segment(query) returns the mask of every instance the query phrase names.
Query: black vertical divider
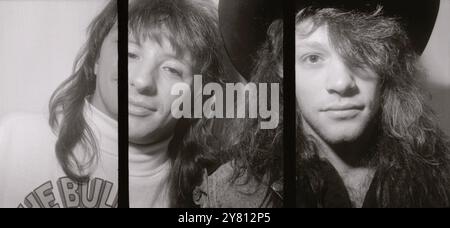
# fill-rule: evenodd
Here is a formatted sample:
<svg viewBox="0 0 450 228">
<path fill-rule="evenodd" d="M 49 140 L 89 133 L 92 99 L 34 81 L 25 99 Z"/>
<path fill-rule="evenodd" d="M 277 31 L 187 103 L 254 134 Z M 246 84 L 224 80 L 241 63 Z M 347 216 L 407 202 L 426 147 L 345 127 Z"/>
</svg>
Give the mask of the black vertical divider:
<svg viewBox="0 0 450 228">
<path fill-rule="evenodd" d="M 284 107 L 283 117 L 284 121 L 283 126 L 284 140 L 283 144 L 284 148 L 284 208 L 294 208 L 296 205 L 296 186 L 295 182 L 296 166 L 296 117 L 295 77 L 295 0 L 284 0 L 283 21 L 284 28 L 283 39 L 283 83 Z"/>
<path fill-rule="evenodd" d="M 118 82 L 118 124 L 119 133 L 118 134 L 119 164 L 118 173 L 119 171 L 118 204 L 118 208 L 129 208 L 129 199 L 128 150 L 128 76 L 128 0 L 117 0 L 118 16 L 118 75 L 119 73 Z"/>
</svg>

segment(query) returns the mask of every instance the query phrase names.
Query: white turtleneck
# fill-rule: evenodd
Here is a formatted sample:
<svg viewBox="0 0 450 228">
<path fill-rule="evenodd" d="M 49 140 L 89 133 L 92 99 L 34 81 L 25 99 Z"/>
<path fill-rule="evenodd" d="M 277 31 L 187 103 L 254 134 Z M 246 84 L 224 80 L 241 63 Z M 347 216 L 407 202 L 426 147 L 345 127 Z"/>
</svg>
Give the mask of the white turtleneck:
<svg viewBox="0 0 450 228">
<path fill-rule="evenodd" d="M 57 138 L 48 124 L 47 117 L 43 115 L 16 114 L 6 118 L 0 123 L 0 207 L 117 207 L 118 159 L 118 140 L 117 122 L 98 110 L 86 100 L 84 108 L 84 116 L 96 139 L 98 151 L 98 161 L 90 171 L 91 177 L 89 184 L 80 185 L 67 178 L 57 160 L 54 148 Z M 86 154 L 82 146 L 78 146 L 75 151 L 78 156 Z"/>
<path fill-rule="evenodd" d="M 118 122 L 91 105 L 86 99 L 84 109 L 84 116 L 96 139 L 98 151 L 98 161 L 90 171 L 91 177 L 90 185 L 79 186 L 68 178 L 62 169 L 57 160 L 54 148 L 57 138 L 48 124 L 48 117 L 44 115 L 18 114 L 11 115 L 3 119 L 0 123 L 0 208 L 5 207 L 117 207 L 118 159 Z M 143 146 L 129 145 L 130 207 L 169 207 L 168 191 L 169 187 L 168 178 L 171 166 L 167 156 L 168 147 L 171 138 L 156 144 Z M 80 146 L 74 151 L 79 159 L 85 158 L 86 151 Z"/>
<path fill-rule="evenodd" d="M 145 146 L 133 144 L 129 144 L 129 171 L 130 193 L 130 207 L 135 208 L 165 208 L 170 206 L 169 197 L 169 177 L 171 166 L 171 164 L 168 158 L 168 148 L 171 138 L 169 138 L 161 142 Z"/>
</svg>

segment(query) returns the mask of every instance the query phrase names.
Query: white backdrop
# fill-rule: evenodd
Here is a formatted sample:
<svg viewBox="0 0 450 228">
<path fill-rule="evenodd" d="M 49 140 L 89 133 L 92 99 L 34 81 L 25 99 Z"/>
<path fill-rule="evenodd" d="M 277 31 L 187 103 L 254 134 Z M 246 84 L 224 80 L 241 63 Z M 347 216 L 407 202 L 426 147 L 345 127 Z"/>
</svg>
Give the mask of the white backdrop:
<svg viewBox="0 0 450 228">
<path fill-rule="evenodd" d="M 106 4 L 108 0 L 0 0 L 0 116 L 12 112 L 46 112 L 49 98 L 58 85 L 71 74 L 73 62 L 78 52 L 86 39 L 87 26 Z"/>
</svg>

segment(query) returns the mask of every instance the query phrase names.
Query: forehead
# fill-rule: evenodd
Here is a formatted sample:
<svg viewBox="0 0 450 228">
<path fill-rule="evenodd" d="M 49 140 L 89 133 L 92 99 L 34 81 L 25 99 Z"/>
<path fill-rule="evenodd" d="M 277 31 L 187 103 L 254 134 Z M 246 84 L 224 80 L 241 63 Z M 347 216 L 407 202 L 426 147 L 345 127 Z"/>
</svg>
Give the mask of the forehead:
<svg viewBox="0 0 450 228">
<path fill-rule="evenodd" d="M 332 49 L 332 45 L 330 41 L 330 37 L 329 35 L 328 28 L 327 24 L 315 27 L 311 20 L 305 20 L 305 21 L 298 23 L 296 27 L 296 48 L 303 49 L 323 49 L 327 50 Z"/>
<path fill-rule="evenodd" d="M 174 58 L 192 66 L 194 64 L 191 53 L 188 49 L 177 44 L 170 35 L 165 32 L 160 32 L 158 33 L 150 31 L 146 34 L 141 34 L 137 36 L 133 33 L 130 34 L 129 39 L 130 43 L 136 44 L 139 48 L 146 50 L 152 51 L 156 48 L 163 52 L 164 55 Z"/>
</svg>

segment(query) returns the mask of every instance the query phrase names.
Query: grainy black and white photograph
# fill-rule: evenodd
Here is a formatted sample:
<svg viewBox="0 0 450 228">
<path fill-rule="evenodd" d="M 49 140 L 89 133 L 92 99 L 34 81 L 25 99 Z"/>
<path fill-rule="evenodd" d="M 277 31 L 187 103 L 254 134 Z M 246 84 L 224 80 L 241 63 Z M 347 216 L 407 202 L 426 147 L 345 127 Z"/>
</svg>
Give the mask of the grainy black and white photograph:
<svg viewBox="0 0 450 228">
<path fill-rule="evenodd" d="M 117 32 L 116 26 L 117 14 L 115 3 L 102 0 L 29 0 L 9 1 L 1 0 L 0 5 L 0 132 L 0 207 L 18 208 L 112 208 L 117 206 L 118 151 L 117 146 Z"/>
<path fill-rule="evenodd" d="M 289 207 L 306 208 L 450 208 L 450 78 L 450 0 L 291 0 L 287 1 L 263 0 L 0 0 L 0 208 L 181 208 L 187 210 L 176 216 L 176 223 L 212 224 L 229 220 L 238 223 L 249 220 L 248 215 L 227 214 L 226 218 L 210 217 L 196 208 L 224 208 L 265 209 Z M 256 223 L 268 223 L 274 220 L 271 213 L 255 213 Z"/>
<path fill-rule="evenodd" d="M 129 3 L 128 71 L 129 89 L 129 157 L 130 207 L 234 208 L 280 207 L 282 203 L 282 137 L 279 108 L 282 65 L 279 58 L 271 59 L 258 53 L 276 51 L 281 55 L 282 39 L 273 47 L 264 39 L 269 25 L 267 18 L 277 19 L 269 14 L 256 19 L 250 17 L 245 18 L 247 26 L 257 23 L 257 27 L 248 27 L 261 36 L 250 39 L 243 34 L 232 34 L 238 30 L 242 31 L 236 10 L 252 12 L 254 1 L 166 0 L 136 0 Z M 264 11 L 271 13 L 275 10 L 265 3 Z M 281 29 L 282 24 L 278 23 L 276 29 Z"/>
<path fill-rule="evenodd" d="M 450 72 L 448 66 L 450 54 L 450 29 L 447 24 L 450 11 L 450 0 L 404 1 L 365 0 L 357 1 L 334 0 L 296 1 L 297 6 L 295 39 L 296 95 L 298 106 L 297 139 L 301 145 L 297 148 L 297 206 L 309 208 L 361 208 L 450 207 L 450 146 L 448 136 L 450 132 L 450 113 L 448 107 Z"/>
</svg>

